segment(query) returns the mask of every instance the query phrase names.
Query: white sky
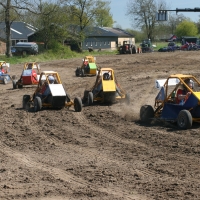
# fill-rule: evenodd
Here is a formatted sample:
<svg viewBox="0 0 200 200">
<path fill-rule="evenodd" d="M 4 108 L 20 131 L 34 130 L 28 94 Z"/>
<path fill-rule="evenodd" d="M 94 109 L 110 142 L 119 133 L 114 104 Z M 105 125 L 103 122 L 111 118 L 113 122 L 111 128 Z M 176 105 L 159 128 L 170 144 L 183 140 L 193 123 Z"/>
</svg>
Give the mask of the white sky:
<svg viewBox="0 0 200 200">
<path fill-rule="evenodd" d="M 130 0 L 108 0 L 110 1 L 111 13 L 113 16 L 114 21 L 116 21 L 116 24 L 115 22 L 114 26 L 119 25 L 124 29 L 128 28 L 133 29 L 134 29 L 131 25 L 131 19 L 127 16 L 126 15 L 127 5 L 129 1 Z M 200 0 L 165 0 L 169 8 L 169 9 L 174 10 L 177 8 L 181 9 L 188 8 L 192 8 L 192 9 L 196 7 L 200 8 Z M 200 16 L 200 12 L 181 12 L 177 14 L 182 14 L 185 16 L 190 18 L 191 20 L 196 22 L 197 21 L 200 19 L 199 14 Z M 171 12 L 174 14 L 175 14 L 175 12 Z M 156 0 L 158 1 L 160 0 Z"/>
</svg>

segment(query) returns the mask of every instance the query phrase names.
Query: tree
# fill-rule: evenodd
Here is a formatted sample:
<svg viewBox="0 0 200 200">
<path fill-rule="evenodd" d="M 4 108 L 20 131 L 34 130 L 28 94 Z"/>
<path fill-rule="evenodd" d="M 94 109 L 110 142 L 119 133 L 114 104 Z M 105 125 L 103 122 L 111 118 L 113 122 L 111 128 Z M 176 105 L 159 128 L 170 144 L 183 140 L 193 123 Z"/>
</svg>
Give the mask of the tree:
<svg viewBox="0 0 200 200">
<path fill-rule="evenodd" d="M 6 56 L 8 57 L 12 56 L 11 51 L 11 26 L 12 22 L 18 18 L 19 20 L 23 14 L 24 16 L 24 11 L 26 10 L 32 13 L 37 14 L 39 15 L 40 13 L 38 7 L 39 9 L 39 5 L 41 5 L 42 0 L 31 0 L 27 1 L 21 0 L 0 0 L 0 10 L 4 12 L 6 14 L 2 14 L 1 17 L 3 16 L 5 23 L 6 28 L 5 32 L 6 36 Z M 49 12 L 51 12 L 50 10 Z M 48 1 L 49 3 L 49 0 Z"/>
<path fill-rule="evenodd" d="M 156 16 L 155 14 L 157 10 L 156 4 L 155 0 L 130 0 L 127 6 L 127 16 L 128 14 L 131 18 L 133 22 L 133 25 L 140 29 L 143 27 L 145 27 L 146 33 L 148 39 L 152 39 L 153 38 L 153 34 L 156 22 Z"/>
<path fill-rule="evenodd" d="M 105 10 L 108 8 L 109 3 L 108 1 L 98 0 L 63 0 L 63 6 L 66 6 L 67 10 L 67 14 L 70 18 L 72 23 L 71 23 L 75 28 L 73 29 L 74 31 L 73 35 L 76 36 L 76 42 L 80 51 L 82 51 L 81 47 L 81 43 L 85 38 L 86 36 L 84 30 L 88 27 L 89 27 L 93 24 L 95 20 L 94 19 L 99 17 L 100 11 Z"/>
<path fill-rule="evenodd" d="M 62 8 L 57 4 L 50 3 L 44 2 L 46 3 L 41 3 L 39 6 L 39 15 L 36 15 L 28 11 L 26 14 L 32 17 L 28 18 L 28 22 L 35 26 L 38 30 L 36 34 L 35 40 L 39 42 L 44 42 L 44 49 L 48 49 L 49 44 L 53 44 L 56 40 L 56 42 L 61 42 L 61 43 L 66 39 L 67 35 L 67 25 L 65 13 L 65 10 Z"/>
<path fill-rule="evenodd" d="M 194 22 L 188 21 L 184 20 L 186 21 L 181 22 L 177 27 L 175 32 L 178 37 L 185 36 L 197 36 L 198 32 L 198 29 Z"/>
<path fill-rule="evenodd" d="M 95 24 L 96 26 L 105 27 L 112 27 L 114 23 L 114 21 L 111 14 L 110 15 L 110 10 L 109 6 L 106 7 L 105 5 L 105 8 L 101 9 L 99 9 L 97 14 L 95 18 Z"/>
</svg>

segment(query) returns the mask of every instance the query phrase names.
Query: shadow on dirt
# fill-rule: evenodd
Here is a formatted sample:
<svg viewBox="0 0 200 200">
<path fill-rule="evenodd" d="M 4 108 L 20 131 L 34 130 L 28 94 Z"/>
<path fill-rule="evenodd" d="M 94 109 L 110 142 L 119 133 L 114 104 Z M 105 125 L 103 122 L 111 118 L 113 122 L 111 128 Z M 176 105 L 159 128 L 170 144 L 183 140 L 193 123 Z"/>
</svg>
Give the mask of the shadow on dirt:
<svg viewBox="0 0 200 200">
<path fill-rule="evenodd" d="M 184 131 L 184 129 L 179 128 L 176 122 L 168 122 L 160 120 L 153 120 L 152 122 L 148 123 L 141 122 L 141 120 L 138 120 L 134 121 L 137 125 L 147 127 L 159 127 L 168 129 L 166 131 L 170 132 L 180 130 Z M 198 129 L 200 127 L 199 123 L 194 122 L 191 128 L 189 129 Z"/>
</svg>

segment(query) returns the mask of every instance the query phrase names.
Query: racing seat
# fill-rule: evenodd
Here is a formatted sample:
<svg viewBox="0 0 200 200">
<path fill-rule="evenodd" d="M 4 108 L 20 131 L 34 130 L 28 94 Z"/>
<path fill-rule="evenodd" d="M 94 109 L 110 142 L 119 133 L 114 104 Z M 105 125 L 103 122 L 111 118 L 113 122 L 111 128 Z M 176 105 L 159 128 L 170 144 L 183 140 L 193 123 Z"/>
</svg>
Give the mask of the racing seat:
<svg viewBox="0 0 200 200">
<path fill-rule="evenodd" d="M 155 107 L 158 106 L 159 106 L 159 104 L 163 103 L 165 99 L 165 88 L 162 86 L 160 90 L 155 99 Z"/>
</svg>

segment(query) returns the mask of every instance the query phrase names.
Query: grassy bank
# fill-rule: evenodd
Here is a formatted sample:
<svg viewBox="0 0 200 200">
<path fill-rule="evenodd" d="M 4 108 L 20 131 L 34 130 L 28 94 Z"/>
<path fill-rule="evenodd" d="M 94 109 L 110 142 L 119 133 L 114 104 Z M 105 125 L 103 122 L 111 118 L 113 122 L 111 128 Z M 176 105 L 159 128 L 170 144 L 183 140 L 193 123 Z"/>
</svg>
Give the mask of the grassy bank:
<svg viewBox="0 0 200 200">
<path fill-rule="evenodd" d="M 117 53 L 117 51 L 107 51 L 103 50 L 99 52 L 97 51 L 90 52 L 86 51 L 81 52 L 83 53 L 78 53 L 74 51 L 72 51 L 67 47 L 63 47 L 63 46 L 57 49 L 45 51 L 36 55 L 15 56 L 8 58 L 4 55 L 0 55 L 0 60 L 6 61 L 7 62 L 11 64 L 18 64 L 28 62 L 42 62 L 54 60 L 59 60 L 66 59 L 83 57 L 87 55 L 91 55 L 95 56 L 100 55 L 112 55 Z"/>
</svg>

